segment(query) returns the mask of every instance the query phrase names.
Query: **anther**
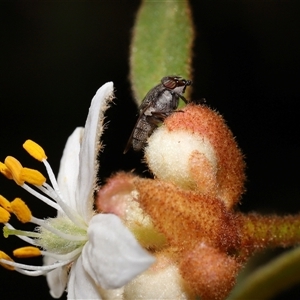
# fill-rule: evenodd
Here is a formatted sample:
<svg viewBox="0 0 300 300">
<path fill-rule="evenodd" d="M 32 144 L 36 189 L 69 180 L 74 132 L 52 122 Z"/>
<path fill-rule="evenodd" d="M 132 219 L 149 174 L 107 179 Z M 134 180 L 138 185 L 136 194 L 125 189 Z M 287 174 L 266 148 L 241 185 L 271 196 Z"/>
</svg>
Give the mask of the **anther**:
<svg viewBox="0 0 300 300">
<path fill-rule="evenodd" d="M 0 196 L 0 206 L 1 206 L 6 210 L 9 212 L 12 212 L 11 208 L 11 204 L 6 198 L 1 195 Z"/>
<path fill-rule="evenodd" d="M 13 179 L 12 175 L 10 171 L 4 163 L 0 162 L 0 171 L 3 175 L 9 179 Z"/>
<path fill-rule="evenodd" d="M 25 246 L 27 247 L 22 247 L 14 250 L 13 253 L 14 256 L 18 258 L 27 258 L 41 256 L 42 254 L 39 248 L 31 246 Z"/>
<path fill-rule="evenodd" d="M 4 208 L 0 207 L 0 223 L 7 223 L 9 221 L 10 217 L 10 213 L 6 210 Z"/>
<path fill-rule="evenodd" d="M 15 214 L 19 221 L 21 221 L 22 223 L 26 223 L 31 221 L 32 215 L 30 210 L 23 200 L 22 200 L 19 198 L 15 198 L 11 203 L 12 212 Z"/>
<path fill-rule="evenodd" d="M 2 261 L 1 260 L 4 259 L 9 261 L 14 262 L 7 254 L 2 251 L 0 251 L 0 261 L 0 265 L 9 270 L 15 270 L 15 268 L 14 267 L 9 265 Z"/>
<path fill-rule="evenodd" d="M 12 177 L 18 185 L 23 185 L 24 183 L 25 182 L 20 179 L 20 173 L 23 168 L 21 164 L 18 160 L 11 156 L 7 156 L 4 162 L 6 166 L 11 173 Z"/>
<path fill-rule="evenodd" d="M 43 148 L 39 145 L 33 141 L 31 140 L 26 140 L 24 144 L 23 143 L 23 147 L 31 156 L 40 161 L 42 161 L 45 159 L 47 159 L 47 157 Z"/>
<path fill-rule="evenodd" d="M 22 181 L 27 182 L 31 184 L 40 186 L 44 184 L 46 182 L 46 178 L 38 171 L 34 169 L 27 168 L 23 168 L 20 173 L 19 177 Z"/>
</svg>

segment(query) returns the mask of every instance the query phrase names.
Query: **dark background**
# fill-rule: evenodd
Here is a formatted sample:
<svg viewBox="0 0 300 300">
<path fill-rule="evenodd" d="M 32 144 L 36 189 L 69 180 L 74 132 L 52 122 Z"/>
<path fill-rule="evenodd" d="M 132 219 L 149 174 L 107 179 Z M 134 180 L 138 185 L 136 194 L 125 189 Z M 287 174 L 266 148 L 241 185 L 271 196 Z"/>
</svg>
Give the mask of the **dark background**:
<svg viewBox="0 0 300 300">
<path fill-rule="evenodd" d="M 134 124 L 136 110 L 130 93 L 128 60 L 130 33 L 140 1 L 42 1 L 36 2 L 0 1 L 0 36 L 1 40 L 0 73 L 0 103 L 1 107 L 0 128 L 0 161 L 8 155 L 16 156 L 27 166 L 44 169 L 22 150 L 22 143 L 29 138 L 38 142 L 45 148 L 52 166 L 57 174 L 60 159 L 66 140 L 76 126 L 83 126 L 91 100 L 96 90 L 107 81 L 114 81 L 117 99 L 108 114 L 109 126 L 104 138 L 106 147 L 101 159 L 102 168 L 100 175 L 102 180 L 113 172 L 119 170 L 144 169 L 139 164 L 141 155 L 131 151 L 124 156 L 122 152 Z M 192 0 L 191 4 L 197 33 L 194 58 L 194 71 L 193 99 L 205 97 L 209 105 L 224 115 L 246 157 L 247 165 L 247 192 L 242 199 L 241 210 L 246 211 L 257 211 L 269 213 L 297 213 L 300 208 L 299 168 L 300 164 L 299 122 L 300 32 L 299 4 L 287 1 L 204 1 Z M 32 278 L 1 269 L 1 299 L 51 299 L 44 277 Z M 0 193 L 10 199 L 19 196 L 23 197 L 37 217 L 53 216 L 54 212 L 9 181 L 0 176 Z M 11 253 L 12 246 L 17 247 L 24 244 L 13 237 L 8 240 L 1 238 L 0 249 Z M 300 288 L 296 287 L 290 291 L 296 299 L 300 296 Z M 282 299 L 292 294 L 285 293 L 275 299 Z"/>
</svg>

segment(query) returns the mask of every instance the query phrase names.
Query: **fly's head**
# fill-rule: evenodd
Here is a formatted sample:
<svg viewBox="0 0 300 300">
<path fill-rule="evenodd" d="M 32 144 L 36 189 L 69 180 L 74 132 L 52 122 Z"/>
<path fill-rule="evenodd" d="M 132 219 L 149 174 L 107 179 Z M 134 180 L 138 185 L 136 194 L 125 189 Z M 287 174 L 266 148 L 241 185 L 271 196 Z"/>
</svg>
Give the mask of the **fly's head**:
<svg viewBox="0 0 300 300">
<path fill-rule="evenodd" d="M 162 85 L 167 89 L 176 93 L 177 94 L 182 95 L 185 91 L 186 87 L 191 85 L 193 81 L 187 80 L 179 76 L 165 76 L 167 77 L 163 77 L 161 80 Z"/>
</svg>

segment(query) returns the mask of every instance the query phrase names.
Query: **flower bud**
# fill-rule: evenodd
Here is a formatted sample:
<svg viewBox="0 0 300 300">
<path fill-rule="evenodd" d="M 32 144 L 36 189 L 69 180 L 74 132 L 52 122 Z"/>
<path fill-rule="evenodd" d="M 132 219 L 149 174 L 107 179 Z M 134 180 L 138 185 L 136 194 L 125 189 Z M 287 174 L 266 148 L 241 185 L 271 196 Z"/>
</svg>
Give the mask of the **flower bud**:
<svg viewBox="0 0 300 300">
<path fill-rule="evenodd" d="M 183 277 L 202 300 L 221 300 L 226 298 L 234 285 L 236 276 L 240 268 L 240 264 L 236 262 L 236 260 L 228 255 L 214 248 L 207 246 L 203 243 L 199 243 L 194 249 L 188 250 L 180 263 L 180 270 Z"/>
<path fill-rule="evenodd" d="M 218 198 L 224 202 L 227 208 L 230 208 L 239 201 L 241 195 L 244 190 L 244 182 L 245 178 L 244 171 L 245 165 L 243 160 L 243 156 L 235 141 L 234 137 L 221 116 L 216 112 L 205 106 L 189 104 L 182 111 L 176 112 L 166 119 L 164 125 L 158 128 L 148 140 L 148 145 L 145 150 L 145 158 L 150 169 L 156 177 L 162 180 L 170 182 L 181 188 L 194 190 L 204 194 Z"/>
</svg>

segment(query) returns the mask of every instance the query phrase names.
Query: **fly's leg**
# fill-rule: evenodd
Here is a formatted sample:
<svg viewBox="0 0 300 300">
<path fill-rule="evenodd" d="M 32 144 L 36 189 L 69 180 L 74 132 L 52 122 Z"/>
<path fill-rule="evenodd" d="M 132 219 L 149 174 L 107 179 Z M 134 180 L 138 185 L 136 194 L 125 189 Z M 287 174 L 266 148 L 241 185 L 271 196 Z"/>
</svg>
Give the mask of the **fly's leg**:
<svg viewBox="0 0 300 300">
<path fill-rule="evenodd" d="M 177 96 L 181 99 L 187 104 L 189 101 L 182 95 L 176 92 L 172 91 L 169 92 L 173 95 L 176 95 Z"/>
<path fill-rule="evenodd" d="M 172 113 L 179 112 L 185 112 L 181 110 L 173 110 L 175 111 L 161 112 L 152 112 L 152 116 L 147 117 L 147 121 L 150 123 L 154 123 L 154 124 L 158 125 L 164 121 L 166 117 L 170 116 Z"/>
</svg>

